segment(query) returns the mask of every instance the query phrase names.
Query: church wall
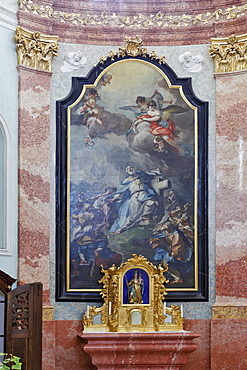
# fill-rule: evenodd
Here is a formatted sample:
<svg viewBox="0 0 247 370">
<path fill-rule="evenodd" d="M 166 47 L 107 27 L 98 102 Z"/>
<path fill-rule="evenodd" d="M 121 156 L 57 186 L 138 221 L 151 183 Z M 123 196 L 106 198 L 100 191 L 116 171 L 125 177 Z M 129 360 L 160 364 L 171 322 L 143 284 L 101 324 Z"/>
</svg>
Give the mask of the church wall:
<svg viewBox="0 0 247 370">
<path fill-rule="evenodd" d="M 15 11 L 16 7 L 12 4 L 6 9 L 5 18 L 0 16 L 0 48 L 1 52 L 0 63 L 0 79 L 1 83 L 0 94 L 0 118 L 5 147 L 5 153 L 3 173 L 0 173 L 1 179 L 4 183 L 5 191 L 1 204 L 5 204 L 5 210 L 1 210 L 4 214 L 4 219 L 0 221 L 4 223 L 5 230 L 3 250 L 0 250 L 0 269 L 4 271 L 12 277 L 17 278 L 18 274 L 17 267 L 18 258 L 17 241 L 17 229 L 18 209 L 17 205 L 18 195 L 17 181 L 18 153 L 18 76 L 16 68 L 16 60 L 14 36 L 15 34 L 15 26 L 17 23 Z"/>
<path fill-rule="evenodd" d="M 215 215 L 215 89 L 214 66 L 208 52 L 209 45 L 208 45 L 180 46 L 165 46 L 161 47 L 147 45 L 148 50 L 155 50 L 158 55 L 165 55 L 167 62 L 174 70 L 179 77 L 192 77 L 192 84 L 195 94 L 201 99 L 209 102 L 209 199 L 209 215 Z M 53 61 L 53 73 L 51 79 L 51 105 L 50 109 L 51 123 L 51 141 L 55 134 L 55 101 L 64 98 L 69 94 L 71 87 L 71 76 L 86 76 L 94 64 L 96 64 L 101 56 L 108 54 L 109 51 L 117 48 L 113 46 L 87 45 L 78 44 L 60 43 L 58 55 Z M 73 354 L 76 351 L 82 351 L 76 347 L 74 333 L 71 327 L 77 327 L 78 332 L 82 329 L 80 320 L 86 309 L 87 304 L 74 302 L 70 303 L 61 302 L 56 303 L 54 299 L 55 285 L 55 237 L 54 233 L 55 223 L 54 217 L 51 217 L 51 222 L 54 222 L 54 226 L 51 226 L 51 277 L 50 281 L 51 295 L 51 304 L 54 308 L 55 327 L 49 322 L 45 322 L 45 330 L 48 333 L 55 330 L 57 339 L 56 344 L 56 357 L 54 360 L 59 368 L 64 369 L 59 363 L 63 361 L 73 369 L 80 363 L 87 369 L 90 370 L 91 366 L 86 360 L 86 355 L 79 357 L 73 366 L 68 352 L 68 347 Z M 196 352 L 190 355 L 186 369 L 197 369 L 204 370 L 210 367 L 210 346 L 211 318 L 212 307 L 215 297 L 215 256 L 214 252 L 215 240 L 215 217 L 209 217 L 209 302 L 188 302 L 184 304 L 185 329 L 204 334 L 196 341 L 199 347 Z M 62 72 L 60 68 L 63 64 L 64 56 L 73 51 L 74 52 L 79 50 L 87 58 L 87 62 L 82 69 L 66 73 Z M 194 55 L 200 55 L 203 57 L 202 69 L 199 73 L 189 73 L 183 69 L 183 65 L 179 61 L 179 56 L 186 51 L 190 51 Z M 51 355 L 50 344 L 45 341 L 44 346 Z M 51 147 L 51 158 L 55 157 L 55 147 Z M 55 208 L 55 199 L 51 198 L 52 205 L 51 210 Z M 66 334 L 67 341 L 64 341 L 64 331 Z M 69 343 L 73 343 L 73 351 L 71 347 Z M 54 161 L 50 164 L 54 168 Z M 51 194 L 54 194 L 54 190 L 51 190 Z M 63 339 L 60 341 L 60 335 Z"/>
<path fill-rule="evenodd" d="M 192 84 L 196 97 L 209 102 L 209 278 L 209 302 L 184 302 L 184 329 L 201 334 L 194 342 L 198 344 L 198 349 L 190 355 L 183 369 L 192 370 L 245 369 L 246 337 L 247 300 L 246 283 L 246 182 L 246 95 L 247 75 L 246 71 L 221 74 L 214 74 L 214 64 L 208 53 L 211 37 L 227 37 L 234 33 L 238 35 L 246 33 L 246 16 L 227 18 L 193 26 L 166 27 L 157 25 L 148 29 L 143 25 L 139 27 L 129 27 L 127 23 L 117 26 L 111 22 L 108 26 L 75 24 L 33 14 L 26 8 L 18 13 L 18 24 L 27 29 L 60 37 L 58 55 L 52 60 L 52 72 L 43 72 L 24 67 L 18 67 L 19 81 L 19 102 L 17 95 L 17 76 L 14 41 L 14 29 L 3 29 L 1 41 L 6 52 L 5 57 L 0 59 L 1 67 L 0 73 L 7 93 L 2 95 L 3 104 L 0 111 L 8 124 L 13 140 L 13 166 L 17 169 L 17 107 L 19 103 L 19 201 L 17 201 L 17 171 L 13 170 L 13 212 L 19 215 L 19 283 L 23 284 L 41 280 L 44 286 L 43 357 L 43 369 L 69 370 L 95 370 L 88 355 L 81 349 L 77 333 L 81 331 L 81 319 L 88 303 L 55 302 L 55 147 L 56 131 L 55 102 L 70 93 L 72 76 L 86 76 L 90 69 L 98 62 L 100 57 L 122 45 L 124 36 L 141 36 L 144 47 L 166 56 L 166 60 L 179 77 L 192 77 Z M 88 60 L 83 68 L 66 73 L 61 71 L 64 56 L 78 49 Z M 203 57 L 202 68 L 199 73 L 188 73 L 179 61 L 179 56 L 187 51 Z M 15 249 L 17 244 L 13 242 L 13 253 L 12 257 L 0 257 L 0 268 L 17 278 L 17 261 Z M 74 9 L 64 1 L 59 5 L 52 1 L 36 1 L 60 10 L 63 2 L 65 9 L 75 12 L 78 2 L 73 2 Z M 17 217 L 14 215 L 11 233 L 15 242 Z M 216 7 L 225 9 L 232 4 L 222 0 Z M 202 13 L 213 10 L 205 0 Z M 120 15 L 127 15 L 128 8 L 116 8 Z M 178 5 L 171 6 L 171 14 L 176 16 Z M 200 12 L 195 2 L 191 1 L 195 14 Z M 148 17 L 148 6 L 143 8 L 144 16 Z M 180 13 L 188 11 L 185 4 Z M 244 3 L 240 1 L 233 4 L 240 6 Z M 11 74 L 4 73 L 11 68 Z M 101 8 L 94 11 L 100 14 Z M 92 4 L 87 2 L 89 9 Z"/>
<path fill-rule="evenodd" d="M 245 346 L 244 342 L 246 322 L 246 291 L 244 282 L 245 278 L 245 250 L 246 240 L 244 230 L 246 215 L 244 207 L 246 192 L 245 180 L 246 172 L 246 130 L 244 124 L 246 117 L 244 110 L 246 98 L 244 92 L 246 85 L 246 71 L 226 74 L 214 74 L 214 65 L 208 54 L 209 44 L 204 45 L 160 46 L 148 45 L 148 49 L 155 50 L 158 55 L 165 55 L 168 62 L 179 77 L 192 76 L 192 84 L 195 94 L 201 99 L 209 102 L 209 303 L 189 302 L 184 304 L 185 330 L 197 332 L 202 336 L 194 341 L 198 344 L 198 350 L 190 355 L 184 369 L 193 370 L 217 369 L 221 368 L 230 369 L 242 369 L 246 366 L 244 356 Z M 63 56 L 72 51 L 80 50 L 89 61 L 82 70 L 73 72 L 73 76 L 85 76 L 91 67 L 90 62 L 94 65 L 100 56 L 107 54 L 114 46 L 89 45 L 61 43 L 58 56 L 53 63 L 54 70 L 51 80 L 51 95 L 54 100 L 64 98 L 70 92 L 70 73 L 61 73 L 60 67 L 63 61 Z M 63 325 L 71 327 L 72 322 L 80 328 L 80 318 L 85 309 L 82 304 L 72 303 L 54 303 L 56 320 L 72 319 L 71 323 L 63 321 Z M 202 72 L 194 74 L 188 74 L 183 68 L 178 58 L 184 51 L 189 51 L 194 55 L 203 55 Z M 67 346 L 60 345 L 60 356 L 67 362 L 69 357 L 65 356 Z M 55 113 L 53 104 L 51 104 L 51 126 L 55 127 L 53 122 Z M 85 352 L 80 360 L 85 368 L 91 369 L 90 365 L 83 362 L 86 358 Z M 235 234 L 239 234 L 238 245 L 235 245 Z M 71 333 L 71 342 L 75 339 Z M 226 207 L 227 200 L 231 207 Z"/>
</svg>

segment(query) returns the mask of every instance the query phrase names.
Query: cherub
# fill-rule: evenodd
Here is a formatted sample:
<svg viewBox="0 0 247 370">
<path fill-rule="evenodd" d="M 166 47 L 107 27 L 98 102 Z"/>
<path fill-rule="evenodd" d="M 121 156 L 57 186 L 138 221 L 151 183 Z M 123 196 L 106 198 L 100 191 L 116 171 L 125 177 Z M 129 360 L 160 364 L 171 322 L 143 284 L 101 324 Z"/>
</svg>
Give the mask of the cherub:
<svg viewBox="0 0 247 370">
<path fill-rule="evenodd" d="M 104 126 L 103 121 L 103 115 L 101 111 L 101 109 L 97 104 L 95 98 L 91 97 L 83 104 L 83 105 L 79 111 L 80 112 L 78 113 L 83 115 L 82 124 L 86 124 L 87 128 L 88 127 L 93 123 L 96 122 L 103 126 Z"/>
<path fill-rule="evenodd" d="M 187 109 L 176 105 L 171 105 L 167 107 L 162 109 L 158 109 L 155 101 L 151 100 L 148 104 L 148 110 L 146 114 L 140 116 L 134 123 L 133 131 L 136 132 L 137 125 L 145 121 L 150 122 L 150 133 L 155 136 L 154 141 L 155 144 L 158 145 L 158 151 L 165 152 L 165 143 L 167 143 L 178 151 L 182 154 L 185 154 L 185 151 L 179 146 L 175 140 L 176 127 L 174 122 L 170 118 L 171 113 L 182 113 L 188 110 Z"/>
</svg>

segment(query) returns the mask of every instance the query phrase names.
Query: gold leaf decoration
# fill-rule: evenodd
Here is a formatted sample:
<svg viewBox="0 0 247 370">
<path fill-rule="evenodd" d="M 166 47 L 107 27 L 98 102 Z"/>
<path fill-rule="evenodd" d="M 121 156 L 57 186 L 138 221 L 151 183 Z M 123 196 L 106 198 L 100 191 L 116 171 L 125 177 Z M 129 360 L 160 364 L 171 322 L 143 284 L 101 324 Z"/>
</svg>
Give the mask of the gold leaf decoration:
<svg viewBox="0 0 247 370">
<path fill-rule="evenodd" d="M 211 39 L 211 45 L 209 49 L 209 55 L 213 58 L 215 65 L 215 73 L 221 73 L 230 72 L 244 70 L 242 69 L 247 69 L 247 34 L 239 36 L 232 35 L 227 38 L 216 39 L 218 38 Z"/>
<path fill-rule="evenodd" d="M 47 71 L 51 71 L 51 63 L 54 56 L 57 56 L 58 50 L 58 46 L 57 42 L 58 38 L 57 36 L 48 36 L 42 35 L 38 32 L 31 32 L 20 27 L 17 27 L 15 39 L 17 52 L 18 64 L 37 69 Z"/>
<path fill-rule="evenodd" d="M 102 56 L 99 61 L 102 65 L 109 58 L 113 61 L 116 55 L 119 58 L 123 58 L 127 56 L 135 57 L 140 56 L 144 58 L 148 56 L 153 60 L 158 60 L 159 64 L 166 63 L 165 58 L 165 56 L 163 56 L 159 57 L 155 51 L 148 53 L 146 48 L 142 47 L 142 40 L 137 36 L 133 37 L 125 37 L 124 42 L 125 40 L 125 45 L 121 47 L 119 47 L 119 49 L 118 53 L 115 52 L 111 50 L 109 54 L 106 56 Z"/>
<path fill-rule="evenodd" d="M 247 5 L 229 7 L 224 10 L 218 9 L 213 12 L 207 12 L 203 14 L 192 15 L 188 14 L 184 14 L 181 16 L 174 16 L 166 15 L 160 11 L 156 14 L 144 15 L 140 13 L 133 16 L 121 16 L 114 13 L 103 12 L 99 15 L 94 15 L 87 12 L 86 14 L 68 13 L 53 10 L 51 6 L 36 5 L 30 0 L 19 0 L 19 9 L 31 12 L 31 13 L 40 15 L 42 17 L 46 17 L 56 19 L 60 19 L 61 22 L 71 22 L 83 25 L 100 25 L 100 24 L 109 25 L 124 27 L 145 27 L 143 28 L 158 27 L 162 28 L 174 26 L 175 27 L 181 27 L 193 25 L 197 25 L 198 23 L 207 24 L 210 22 L 215 22 L 232 19 L 246 15 Z"/>
</svg>

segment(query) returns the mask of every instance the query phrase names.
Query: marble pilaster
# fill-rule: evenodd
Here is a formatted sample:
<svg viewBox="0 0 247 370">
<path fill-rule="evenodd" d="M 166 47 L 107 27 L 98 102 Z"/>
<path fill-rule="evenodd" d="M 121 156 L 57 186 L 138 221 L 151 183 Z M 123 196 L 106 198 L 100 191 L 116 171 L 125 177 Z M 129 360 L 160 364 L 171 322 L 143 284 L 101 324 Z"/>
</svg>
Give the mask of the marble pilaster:
<svg viewBox="0 0 247 370">
<path fill-rule="evenodd" d="M 247 211 L 246 207 L 247 197 L 247 136 L 246 123 L 247 117 L 246 106 L 247 72 L 243 71 L 216 74 L 216 147 L 216 266 L 216 305 L 222 305 L 243 306 L 247 305 L 247 292 L 246 287 L 247 271 L 246 267 L 247 261 L 247 253 L 246 249 L 247 239 L 246 227 Z"/>
<path fill-rule="evenodd" d="M 49 134 L 50 126 L 50 118 L 49 114 L 50 102 L 50 82 L 51 72 L 43 71 L 28 67 L 22 66 L 18 66 L 19 78 L 19 172 L 18 176 L 19 190 L 19 223 L 18 227 L 19 241 L 19 285 L 36 281 L 42 282 L 43 286 L 43 304 L 49 304 L 49 244 L 50 222 L 50 175 L 49 171 L 50 151 L 50 138 Z"/>
<path fill-rule="evenodd" d="M 19 198 L 18 203 L 19 219 L 18 226 L 19 268 L 19 276 L 18 280 L 20 285 L 40 281 L 43 285 L 43 305 L 49 305 L 50 297 L 50 267 L 49 263 L 50 259 L 50 93 L 51 65 L 53 57 L 57 54 L 58 47 L 57 42 L 58 37 L 42 35 L 38 32 L 26 30 L 18 26 L 15 37 L 17 54 L 19 79 L 19 92 L 18 101 L 19 107 L 18 118 L 18 144 L 19 152 L 18 175 Z"/>
</svg>

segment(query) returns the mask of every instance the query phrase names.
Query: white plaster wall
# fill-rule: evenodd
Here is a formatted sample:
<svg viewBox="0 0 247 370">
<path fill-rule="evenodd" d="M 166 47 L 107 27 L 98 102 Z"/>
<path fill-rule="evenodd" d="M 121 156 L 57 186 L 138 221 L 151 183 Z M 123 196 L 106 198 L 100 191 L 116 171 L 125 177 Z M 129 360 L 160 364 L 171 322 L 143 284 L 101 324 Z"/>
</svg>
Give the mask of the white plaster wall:
<svg viewBox="0 0 247 370">
<path fill-rule="evenodd" d="M 5 237 L 6 248 L 9 252 L 6 254 L 4 251 L 0 252 L 0 269 L 17 279 L 17 238 L 18 196 L 17 176 L 18 160 L 18 75 L 16 67 L 17 61 L 14 38 L 15 34 L 15 30 L 17 23 L 16 12 L 18 7 L 17 1 L 5 0 L 0 0 L 0 48 L 1 52 L 0 61 L 0 79 L 1 83 L 0 96 L 0 107 L 1 127 L 5 129 L 7 149 L 6 167 L 4 173 L 0 173 L 0 177 L 4 175 L 4 180 L 6 184 L 5 204 L 8 210 L 5 215 L 6 239 Z"/>
</svg>

